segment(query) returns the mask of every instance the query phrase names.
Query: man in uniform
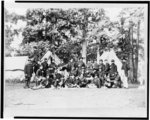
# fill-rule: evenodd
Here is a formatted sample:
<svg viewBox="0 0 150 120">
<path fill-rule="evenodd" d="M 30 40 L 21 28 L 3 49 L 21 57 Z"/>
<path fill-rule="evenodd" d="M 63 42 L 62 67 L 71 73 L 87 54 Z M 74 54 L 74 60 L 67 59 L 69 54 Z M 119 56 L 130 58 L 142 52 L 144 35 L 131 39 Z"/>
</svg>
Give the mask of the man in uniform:
<svg viewBox="0 0 150 120">
<path fill-rule="evenodd" d="M 47 58 L 45 58 L 43 63 L 40 64 L 43 66 L 44 73 L 44 77 L 46 77 L 46 72 L 48 68 Z"/>
<path fill-rule="evenodd" d="M 93 66 L 91 61 L 88 61 L 87 66 L 87 71 L 90 73 L 92 73 Z"/>
<path fill-rule="evenodd" d="M 25 80 L 25 84 L 24 88 L 29 88 L 30 86 L 29 87 L 30 83 L 30 80 L 32 76 L 33 70 L 33 65 L 30 58 L 29 58 L 27 63 L 24 68 Z"/>
<path fill-rule="evenodd" d="M 128 72 L 130 69 L 130 68 L 125 59 L 122 60 L 123 65 L 122 66 L 122 70 L 124 70 L 125 74 L 125 75 L 128 79 Z"/>
<path fill-rule="evenodd" d="M 47 79 L 49 79 L 49 80 L 53 85 L 54 81 L 55 75 L 56 66 L 54 62 L 52 61 L 54 60 L 52 60 L 50 65 L 48 66 L 47 73 Z"/>
<path fill-rule="evenodd" d="M 112 58 L 110 68 L 110 75 L 112 73 L 116 73 L 117 71 L 117 67 L 114 60 Z"/>
<path fill-rule="evenodd" d="M 99 67 L 99 63 L 98 65 L 97 61 L 94 61 L 93 68 L 92 76 L 95 77 L 97 74 L 98 76 Z"/>
<path fill-rule="evenodd" d="M 35 90 L 43 88 L 49 88 L 50 86 L 50 81 L 49 83 L 48 78 L 47 80 L 44 74 L 44 72 L 43 65 L 40 65 L 40 68 L 37 70 L 36 75 L 37 79 L 36 84 L 37 85 L 31 88 L 31 89 Z"/>
<path fill-rule="evenodd" d="M 40 82 L 46 79 L 45 74 L 44 76 L 44 72 L 43 65 L 40 65 L 40 68 L 37 70 L 36 75 L 37 79 L 36 84 L 36 86 L 40 85 Z"/>
<path fill-rule="evenodd" d="M 106 77 L 108 76 L 110 68 L 110 64 L 109 64 L 107 59 L 105 59 L 105 65 L 104 63 L 105 67 L 105 68 L 104 72 Z"/>
<path fill-rule="evenodd" d="M 33 51 L 32 55 L 29 56 L 32 57 L 32 60 L 34 68 L 34 72 L 36 75 L 36 73 L 39 68 L 39 63 L 38 65 L 39 58 L 39 54 L 36 46 L 33 47 Z"/>
<path fill-rule="evenodd" d="M 109 87 L 108 85 L 109 88 L 114 87 L 121 87 L 121 82 L 120 77 L 117 70 L 117 67 L 114 60 L 112 58 L 111 62 L 109 75 L 110 83 Z"/>
<path fill-rule="evenodd" d="M 100 61 L 99 59 L 99 72 L 98 70 L 99 74 L 99 77 L 101 84 L 102 87 L 104 84 L 104 73 L 105 67 L 103 63 L 103 62 L 102 58 Z"/>
</svg>

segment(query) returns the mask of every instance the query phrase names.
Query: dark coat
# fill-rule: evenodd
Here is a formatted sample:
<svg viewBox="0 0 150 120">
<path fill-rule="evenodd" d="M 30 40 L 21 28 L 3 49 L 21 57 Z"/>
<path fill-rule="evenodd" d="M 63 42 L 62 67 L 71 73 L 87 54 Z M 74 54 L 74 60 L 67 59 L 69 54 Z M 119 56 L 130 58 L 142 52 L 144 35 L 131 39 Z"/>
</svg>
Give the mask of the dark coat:
<svg viewBox="0 0 150 120">
<path fill-rule="evenodd" d="M 112 63 L 110 66 L 110 73 L 117 73 L 117 67 L 115 63 Z"/>
<path fill-rule="evenodd" d="M 108 74 L 110 70 L 110 64 L 108 63 L 105 64 L 105 69 L 104 70 L 105 74 Z"/>
<path fill-rule="evenodd" d="M 24 68 L 24 72 L 27 77 L 32 77 L 33 69 L 33 64 L 30 62 L 26 64 Z"/>
<path fill-rule="evenodd" d="M 43 69 L 38 69 L 36 73 L 36 76 L 41 77 L 45 77 L 45 73 Z"/>
<path fill-rule="evenodd" d="M 38 69 L 39 69 L 40 65 L 36 62 L 35 61 L 31 63 L 33 63 L 34 71 L 35 74 Z"/>
<path fill-rule="evenodd" d="M 99 72 L 104 72 L 105 70 L 105 66 L 102 62 L 102 64 L 99 64 Z"/>
<path fill-rule="evenodd" d="M 52 63 L 48 66 L 47 73 L 48 74 L 53 74 L 55 72 L 56 66 L 54 63 Z"/>
<path fill-rule="evenodd" d="M 125 62 L 123 62 L 122 69 L 123 70 L 125 71 L 125 75 L 128 76 L 128 70 L 130 70 L 130 69 L 129 65 Z"/>
<path fill-rule="evenodd" d="M 45 60 L 42 64 L 44 70 L 47 70 L 48 68 L 48 64 Z"/>
<path fill-rule="evenodd" d="M 99 69 L 99 64 L 95 63 L 94 62 L 93 67 L 96 71 L 97 70 Z"/>
</svg>

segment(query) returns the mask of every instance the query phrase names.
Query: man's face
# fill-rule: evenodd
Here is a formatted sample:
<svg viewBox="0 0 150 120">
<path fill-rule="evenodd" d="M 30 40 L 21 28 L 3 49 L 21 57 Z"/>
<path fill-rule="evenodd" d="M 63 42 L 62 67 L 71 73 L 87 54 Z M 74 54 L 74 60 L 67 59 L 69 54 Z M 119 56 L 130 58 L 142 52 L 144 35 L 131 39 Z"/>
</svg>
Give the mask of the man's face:
<svg viewBox="0 0 150 120">
<path fill-rule="evenodd" d="M 101 64 L 104 62 L 100 61 L 98 62 Z"/>
<path fill-rule="evenodd" d="M 105 64 L 109 62 L 107 61 L 106 59 Z"/>
</svg>

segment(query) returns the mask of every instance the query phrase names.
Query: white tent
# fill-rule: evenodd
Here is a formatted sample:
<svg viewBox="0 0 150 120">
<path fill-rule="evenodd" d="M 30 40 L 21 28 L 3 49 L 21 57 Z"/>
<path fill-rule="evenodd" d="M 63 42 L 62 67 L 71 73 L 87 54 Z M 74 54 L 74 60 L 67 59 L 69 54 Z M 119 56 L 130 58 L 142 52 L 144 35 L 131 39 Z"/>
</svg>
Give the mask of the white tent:
<svg viewBox="0 0 150 120">
<path fill-rule="evenodd" d="M 116 66 L 117 64 L 117 69 L 123 83 L 123 86 L 126 88 L 128 88 L 127 77 L 126 78 L 124 71 L 120 68 L 122 67 L 122 63 L 116 55 L 115 51 L 112 49 L 110 51 L 106 51 L 100 56 L 98 61 L 101 59 L 104 61 L 106 58 L 110 64 L 111 62 L 111 60 L 114 59 L 115 61 Z"/>
<path fill-rule="evenodd" d="M 50 64 L 51 60 L 50 62 L 50 57 L 52 57 L 53 58 L 56 65 L 61 64 L 59 63 L 63 63 L 62 62 L 58 57 L 56 54 L 52 54 L 52 52 L 51 51 L 47 51 L 47 53 L 42 57 L 41 61 L 44 61 L 44 58 L 47 58 L 48 60 L 48 64 Z"/>
<path fill-rule="evenodd" d="M 15 57 L 5 57 L 5 65 L 4 63 L 5 71 L 5 79 L 18 79 L 23 80 L 24 78 L 24 67 L 28 59 L 28 56 L 19 56 Z M 53 54 L 51 53 L 53 52 L 48 51 L 43 57 L 41 60 L 43 61 L 45 57 L 46 59 L 47 57 L 49 64 L 50 62 L 50 58 L 51 56 L 54 60 L 55 64 L 57 64 L 57 65 L 61 63 L 62 62 L 58 57 L 57 55 Z"/>
</svg>

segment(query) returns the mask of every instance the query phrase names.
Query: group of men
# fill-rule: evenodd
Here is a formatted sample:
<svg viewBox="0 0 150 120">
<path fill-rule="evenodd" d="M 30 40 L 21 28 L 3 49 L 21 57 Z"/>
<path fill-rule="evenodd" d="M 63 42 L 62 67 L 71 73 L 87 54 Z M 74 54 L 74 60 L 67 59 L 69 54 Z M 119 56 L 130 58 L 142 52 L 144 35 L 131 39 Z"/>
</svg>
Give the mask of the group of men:
<svg viewBox="0 0 150 120">
<path fill-rule="evenodd" d="M 63 66 L 57 66 L 51 58 L 51 64 L 48 64 L 47 59 L 46 57 L 44 60 L 44 62 L 42 62 L 36 61 L 36 60 L 29 57 L 27 64 L 26 63 L 24 71 L 25 75 L 25 87 L 23 88 L 30 88 L 30 83 L 31 78 L 34 72 L 35 76 L 36 85 L 33 87 L 31 87 L 33 89 L 45 88 L 56 87 L 54 88 L 63 87 L 81 87 L 79 88 L 85 87 L 89 87 L 89 85 L 94 85 L 98 88 L 100 88 L 104 86 L 110 88 L 114 87 L 118 87 L 121 88 L 122 86 L 121 78 L 120 77 L 118 73 L 117 66 L 115 63 L 115 60 L 111 59 L 111 64 L 108 63 L 107 59 L 104 61 L 101 59 L 98 64 L 96 61 L 88 61 L 87 65 L 83 62 L 83 58 L 82 57 L 78 59 L 71 59 L 69 63 Z M 127 68 L 123 66 L 122 69 L 123 69 Z"/>
</svg>

